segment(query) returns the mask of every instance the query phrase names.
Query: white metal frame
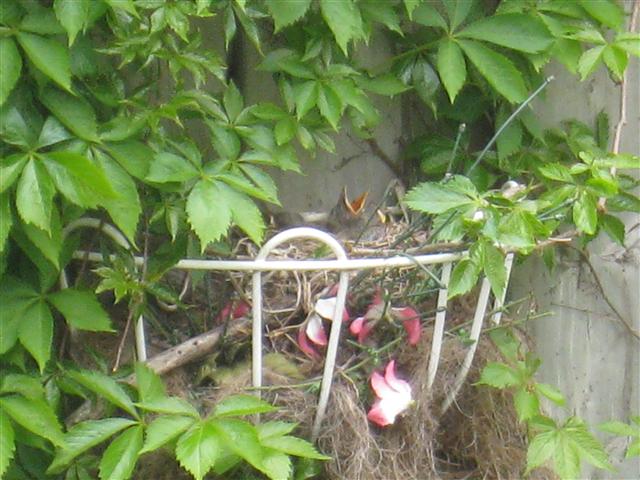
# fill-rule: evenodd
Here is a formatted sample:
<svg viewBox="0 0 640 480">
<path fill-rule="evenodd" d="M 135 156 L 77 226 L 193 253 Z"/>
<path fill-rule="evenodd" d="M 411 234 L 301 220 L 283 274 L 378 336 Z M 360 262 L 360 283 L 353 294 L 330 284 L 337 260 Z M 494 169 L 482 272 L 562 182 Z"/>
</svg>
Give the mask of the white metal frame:
<svg viewBox="0 0 640 480">
<path fill-rule="evenodd" d="M 317 438 L 327 407 L 334 371 L 342 324 L 342 315 L 348 287 L 350 272 L 367 269 L 409 267 L 443 264 L 432 343 L 427 375 L 427 387 L 431 388 L 435 380 L 441 353 L 446 315 L 449 282 L 453 263 L 466 256 L 467 252 L 420 255 L 410 257 L 399 255 L 390 257 L 350 259 L 342 246 L 331 234 L 313 228 L 301 227 L 283 231 L 272 238 L 262 247 L 255 260 L 222 260 L 182 259 L 172 268 L 184 270 L 229 271 L 253 271 L 252 300 L 252 380 L 254 388 L 262 386 L 263 325 L 262 304 L 262 271 L 339 271 L 340 277 L 337 298 L 327 350 L 316 416 L 312 431 L 313 440 Z M 447 410 L 454 401 L 469 372 L 475 354 L 491 291 L 489 281 L 484 277 L 471 329 L 470 338 L 473 342 L 469 347 L 453 389 L 444 400 L 443 411 Z M 317 240 L 329 246 L 336 256 L 336 260 L 267 260 L 268 255 L 279 245 L 285 242 L 300 238 Z M 125 249 L 131 250 L 131 246 L 124 235 L 113 226 L 92 218 L 83 218 L 70 223 L 63 232 L 65 236 L 79 228 L 90 228 L 99 229 Z M 137 322 L 135 331 L 137 356 L 142 362 L 147 360 L 144 319 L 141 315 Z M 95 252 L 75 251 L 73 257 L 94 262 L 103 262 L 103 255 Z M 498 325 L 500 321 L 507 288 L 501 298 L 495 300 L 492 321 Z M 506 255 L 507 285 L 515 255 L 510 253 Z M 60 288 L 67 288 L 68 284 L 64 269 L 60 276 Z M 144 258 L 134 255 L 135 265 L 142 265 Z"/>
</svg>

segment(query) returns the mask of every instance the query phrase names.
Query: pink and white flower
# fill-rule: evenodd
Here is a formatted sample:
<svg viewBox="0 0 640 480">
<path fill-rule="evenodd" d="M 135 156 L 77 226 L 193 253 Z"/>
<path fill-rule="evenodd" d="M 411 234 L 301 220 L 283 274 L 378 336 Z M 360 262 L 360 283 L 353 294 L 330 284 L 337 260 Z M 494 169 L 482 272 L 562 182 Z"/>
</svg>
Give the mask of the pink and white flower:
<svg viewBox="0 0 640 480">
<path fill-rule="evenodd" d="M 314 359 L 319 358 L 319 354 L 315 349 L 312 344 L 320 346 L 326 346 L 328 341 L 326 331 L 324 327 L 324 320 L 332 320 L 337 301 L 335 296 L 330 298 L 322 298 L 317 300 L 313 310 L 308 316 L 305 322 L 301 327 L 298 333 L 298 344 L 301 350 L 310 357 Z M 349 317 L 346 307 L 343 311 L 343 321 L 347 321 Z"/>
<path fill-rule="evenodd" d="M 244 317 L 248 315 L 251 309 L 248 303 L 242 300 L 236 302 L 232 300 L 227 302 L 216 317 L 216 321 L 221 322 L 226 321 L 231 319 L 233 320 L 238 319 Z"/>
<path fill-rule="evenodd" d="M 378 292 L 369 306 L 364 316 L 358 317 L 352 321 L 349 328 L 350 332 L 357 337 L 358 343 L 363 343 L 378 321 L 382 319 L 385 314 L 388 314 L 392 319 L 402 321 L 405 330 L 408 336 L 408 344 L 415 345 L 419 342 L 421 334 L 421 327 L 420 316 L 415 309 L 407 306 L 403 307 L 385 309 L 385 304 L 380 293 Z"/>
<path fill-rule="evenodd" d="M 412 396 L 411 387 L 408 382 L 398 378 L 395 373 L 395 360 L 391 360 L 386 367 L 384 376 L 376 371 L 373 372 L 370 378 L 372 388 L 377 398 L 368 413 L 367 418 L 373 423 L 382 427 L 387 426 L 394 423 L 397 416 L 406 410 L 413 403 Z"/>
</svg>

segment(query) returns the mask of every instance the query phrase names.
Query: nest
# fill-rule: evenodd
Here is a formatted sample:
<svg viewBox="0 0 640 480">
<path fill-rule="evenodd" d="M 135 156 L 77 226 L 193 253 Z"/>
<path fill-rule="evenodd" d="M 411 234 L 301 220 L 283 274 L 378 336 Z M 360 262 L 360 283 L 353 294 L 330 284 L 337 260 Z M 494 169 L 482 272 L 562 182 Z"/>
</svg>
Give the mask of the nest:
<svg viewBox="0 0 640 480">
<path fill-rule="evenodd" d="M 342 339 L 329 403 L 318 441 L 319 450 L 333 458 L 325 464 L 325 479 L 371 480 L 487 478 L 504 479 L 520 478 L 526 461 L 526 433 L 518 420 L 509 393 L 473 385 L 486 361 L 499 359 L 499 353 L 489 339 L 481 337 L 472 369 L 455 402 L 446 412 L 442 412 L 443 401 L 453 387 L 467 349 L 461 336 L 453 334 L 471 319 L 475 308 L 476 293 L 449 304 L 447 316 L 448 331 L 444 341 L 436 380 L 431 389 L 426 388 L 427 371 L 438 287 L 433 278 L 439 276 L 438 266 L 428 276 L 420 267 L 361 272 L 350 282 L 348 307 L 353 317 L 364 310 L 375 292 L 383 290 L 393 305 L 412 305 L 422 314 L 423 331 L 420 342 L 413 346 L 398 341 L 393 356 L 397 361 L 399 375 L 411 383 L 415 404 L 390 427 L 380 428 L 368 422 L 367 411 L 372 401 L 368 378 L 375 368 L 380 369 L 390 357 L 388 352 L 381 358 L 367 358 L 367 348 L 357 348 L 344 332 Z M 265 361 L 263 398 L 280 408 L 264 417 L 299 423 L 296 435 L 309 438 L 316 411 L 322 362 L 307 358 L 297 344 L 296 335 L 317 298 L 327 294 L 337 281 L 337 274 L 329 272 L 275 272 L 263 274 L 263 307 L 267 332 L 265 348 L 291 368 L 270 368 Z M 223 345 L 214 355 L 214 374 L 198 376 L 188 390 L 188 396 L 199 400 L 204 410 L 210 409 L 223 397 L 250 389 L 249 338 L 245 342 Z M 213 273 L 184 300 L 202 307 L 203 327 L 210 328 L 213 317 L 217 322 L 232 321 L 218 315 L 231 302 L 250 302 L 251 280 L 249 273 Z M 350 245 L 350 256 L 369 255 L 383 256 L 398 246 L 415 254 L 428 252 L 424 234 L 405 235 L 406 226 L 387 233 L 384 238 L 366 244 Z M 270 259 L 330 258 L 327 251 L 313 241 L 295 241 L 273 250 Z M 239 241 L 235 253 L 235 258 L 254 258 L 257 252 L 250 243 Z M 387 327 L 376 333 L 378 340 L 404 334 L 401 329 Z M 230 375 L 220 375 L 224 369 L 233 370 Z M 194 324 L 192 311 L 187 327 Z M 440 246 L 440 250 L 457 246 Z"/>
</svg>

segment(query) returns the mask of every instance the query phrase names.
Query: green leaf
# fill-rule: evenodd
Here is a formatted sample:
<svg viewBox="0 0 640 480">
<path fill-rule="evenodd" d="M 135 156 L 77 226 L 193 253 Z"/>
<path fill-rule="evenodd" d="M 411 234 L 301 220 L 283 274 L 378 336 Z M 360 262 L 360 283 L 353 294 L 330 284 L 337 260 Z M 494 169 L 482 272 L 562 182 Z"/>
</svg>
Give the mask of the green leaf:
<svg viewBox="0 0 640 480">
<path fill-rule="evenodd" d="M 489 16 L 476 21 L 457 34 L 459 37 L 485 41 L 515 50 L 530 53 L 537 53 L 545 50 L 552 45 L 554 39 L 543 22 L 529 15 L 517 13 L 508 13 L 506 14 Z"/>
<path fill-rule="evenodd" d="M 69 54 L 67 49 L 55 40 L 30 33 L 20 32 L 16 35 L 19 44 L 24 50 L 29 58 L 38 69 L 67 91 L 71 91 L 71 78 Z"/>
<path fill-rule="evenodd" d="M 618 34 L 615 41 L 615 45 L 630 54 L 640 57 L 640 33 L 632 32 L 623 32 Z"/>
<path fill-rule="evenodd" d="M 134 0 L 104 0 L 112 9 L 120 9 L 125 11 L 137 18 L 140 16 L 136 10 Z"/>
<path fill-rule="evenodd" d="M 155 155 L 154 159 L 151 164 L 147 175 L 146 180 L 159 183 L 174 182 L 186 182 L 198 176 L 199 172 L 197 168 L 187 160 L 174 154 L 166 152 L 162 152 Z"/>
<path fill-rule="evenodd" d="M 568 419 L 563 429 L 568 444 L 569 442 L 580 459 L 585 460 L 598 468 L 613 471 L 613 467 L 610 465 L 607 453 L 605 451 L 602 444 L 591 434 L 582 420 L 573 417 Z"/>
<path fill-rule="evenodd" d="M 212 134 L 212 143 L 216 151 L 222 158 L 229 159 L 236 159 L 240 153 L 241 149 L 241 144 L 240 139 L 236 133 L 231 129 L 221 125 L 209 122 L 209 126 Z"/>
<path fill-rule="evenodd" d="M 23 224 L 21 228 L 23 232 L 29 240 L 39 251 L 43 256 L 53 264 L 57 268 L 61 267 L 59 262 L 63 244 L 62 231 L 60 220 L 57 213 L 52 215 L 50 234 L 32 225 L 27 224 Z"/>
<path fill-rule="evenodd" d="M 0 406 L 5 413 L 12 418 L 12 420 L 31 432 L 50 441 L 57 446 L 64 446 L 64 437 L 61 427 L 55 414 L 51 408 L 44 400 L 38 399 L 29 399 L 22 396 L 14 395 L 0 397 Z"/>
<path fill-rule="evenodd" d="M 94 293 L 90 291 L 83 291 L 72 288 L 68 288 L 49 295 L 48 299 L 58 311 L 60 311 L 69 325 L 80 330 L 91 331 L 100 331 L 113 332 L 110 319 L 107 313 L 99 303 Z"/>
<path fill-rule="evenodd" d="M 640 213 L 640 199 L 636 196 L 626 192 L 622 192 L 617 195 L 608 199 L 607 204 L 609 210 L 616 211 L 628 211 L 638 213 Z"/>
<path fill-rule="evenodd" d="M 625 459 L 627 459 L 635 457 L 640 457 L 640 439 L 636 439 L 630 443 L 628 447 L 625 455 Z"/>
<path fill-rule="evenodd" d="M 39 301 L 39 293 L 34 290 L 28 285 L 10 276 L 4 276 L 0 285 L 0 305 L 2 305 L 2 315 L 0 315 L 0 331 L 3 333 L 0 336 L 0 354 L 6 353 L 17 342 L 20 327 L 23 322 L 24 312 L 34 304 Z"/>
<path fill-rule="evenodd" d="M 556 404 L 560 406 L 564 406 L 566 402 L 563 394 L 556 388 L 554 386 L 543 383 L 536 383 L 535 385 L 536 391 Z"/>
<path fill-rule="evenodd" d="M 100 444 L 122 430 L 137 423 L 133 420 L 122 418 L 107 418 L 98 420 L 87 420 L 72 426 L 64 436 L 65 444 L 63 448 L 58 450 L 47 472 L 51 474 L 60 473 L 77 457 L 95 446 Z"/>
<path fill-rule="evenodd" d="M 336 91 L 332 86 L 325 84 L 319 88 L 317 104 L 321 114 L 327 120 L 334 130 L 338 131 L 338 123 L 343 111 L 343 104 L 338 93 Z"/>
<path fill-rule="evenodd" d="M 579 0 L 579 3 L 590 16 L 605 25 L 615 30 L 619 30 L 623 27 L 624 21 L 624 11 L 615 2 L 608 0 Z"/>
<path fill-rule="evenodd" d="M 268 478 L 273 479 L 282 480 L 291 479 L 292 467 L 291 459 L 285 454 L 277 452 L 266 452 L 262 460 L 262 470 Z"/>
<path fill-rule="evenodd" d="M 244 459 L 254 467 L 259 470 L 264 472 L 263 459 L 265 450 L 260 443 L 255 428 L 249 423 L 241 420 L 230 418 L 217 418 L 209 423 L 215 430 L 228 447 L 236 454 Z"/>
<path fill-rule="evenodd" d="M 176 458 L 182 467 L 192 474 L 197 480 L 201 480 L 214 465 L 221 449 L 220 440 L 214 429 L 212 429 L 210 424 L 206 422 L 198 422 L 179 438 L 176 447 Z"/>
<path fill-rule="evenodd" d="M 451 31 L 455 31 L 457 27 L 463 23 L 468 16 L 474 4 L 474 0 L 443 0 L 443 3 L 446 9 Z"/>
<path fill-rule="evenodd" d="M 276 408 L 270 404 L 252 395 L 243 395 L 233 395 L 225 398 L 218 403 L 214 409 L 214 416 L 219 417 L 238 416 L 269 412 L 277 410 Z"/>
<path fill-rule="evenodd" d="M 223 99 L 223 103 L 230 122 L 234 122 L 237 118 L 243 108 L 244 102 L 242 95 L 233 82 L 230 82 L 224 94 Z"/>
<path fill-rule="evenodd" d="M 448 297 L 452 298 L 456 296 L 464 294 L 471 290 L 477 283 L 480 272 L 479 266 L 474 262 L 467 258 L 465 258 L 456 264 L 452 272 L 449 286 Z"/>
<path fill-rule="evenodd" d="M 529 442 L 527 453 L 527 468 L 525 474 L 542 465 L 550 459 L 554 453 L 556 449 L 555 432 L 551 431 L 540 433 Z"/>
<path fill-rule="evenodd" d="M 526 421 L 540 414 L 540 409 L 538 397 L 535 393 L 528 391 L 527 386 L 517 389 L 514 395 L 514 405 L 520 421 Z"/>
<path fill-rule="evenodd" d="M 7 470 L 14 456 L 15 446 L 15 435 L 7 414 L 0 409 L 0 478 L 2 478 Z"/>
<path fill-rule="evenodd" d="M 628 63 L 628 57 L 625 51 L 615 45 L 608 45 L 604 50 L 602 56 L 605 64 L 609 70 L 613 73 L 614 77 L 620 80 L 622 79 Z"/>
<path fill-rule="evenodd" d="M 364 37 L 361 14 L 355 1 L 349 0 L 340 1 L 328 0 L 320 0 L 320 7 L 323 18 L 333 33 L 338 44 L 344 53 L 348 55 L 348 42 Z"/>
<path fill-rule="evenodd" d="M 625 225 L 621 220 L 614 216 L 605 214 L 605 215 L 601 217 L 601 223 L 602 227 L 611 239 L 620 245 L 624 247 L 625 235 Z"/>
<path fill-rule="evenodd" d="M 226 234 L 232 219 L 231 207 L 227 202 L 226 197 L 221 193 L 217 184 L 208 180 L 200 180 L 194 187 L 190 193 L 187 201 L 186 208 L 189 222 L 200 240 L 203 253 L 209 243 L 219 240 L 222 236 Z"/>
<path fill-rule="evenodd" d="M 140 453 L 141 454 L 153 451 L 172 441 L 193 425 L 194 421 L 193 417 L 189 417 L 174 415 L 162 416 L 155 419 L 147 426 L 145 442 Z"/>
<path fill-rule="evenodd" d="M 27 398 L 44 399 L 45 395 L 45 391 L 40 378 L 21 374 L 6 374 L 3 379 L 0 388 L 1 393 L 18 393 Z"/>
<path fill-rule="evenodd" d="M 432 214 L 437 214 L 445 212 L 452 209 L 462 207 L 473 203 L 473 199 L 467 195 L 453 189 L 447 184 L 441 184 L 429 182 L 424 182 L 411 190 L 405 197 L 405 203 L 414 210 Z"/>
<path fill-rule="evenodd" d="M 274 130 L 276 142 L 278 145 L 282 145 L 288 143 L 295 137 L 297 130 L 297 124 L 294 118 L 290 117 L 286 117 L 278 121 L 275 126 Z"/>
<path fill-rule="evenodd" d="M 153 398 L 142 403 L 137 404 L 139 408 L 149 411 L 166 414 L 175 415 L 187 416 L 195 418 L 199 418 L 200 416 L 197 410 L 187 401 L 178 397 L 165 397 L 163 398 Z"/>
<path fill-rule="evenodd" d="M 144 180 L 149 172 L 149 166 L 151 161 L 154 157 L 154 153 L 149 147 L 142 143 L 137 141 L 126 141 L 128 142 L 111 143 L 107 145 L 107 150 L 112 157 L 131 175 L 140 180 Z"/>
<path fill-rule="evenodd" d="M 538 166 L 539 171 L 544 177 L 565 183 L 574 183 L 574 180 L 569 169 L 565 166 L 559 163 L 549 163 Z"/>
<path fill-rule="evenodd" d="M 477 383 L 491 386 L 495 388 L 503 389 L 509 387 L 519 385 L 521 382 L 517 372 L 510 366 L 502 363 L 488 362 L 481 372 L 481 376 Z"/>
<path fill-rule="evenodd" d="M 21 153 L 17 153 L 0 159 L 0 193 L 5 192 L 15 181 L 19 176 L 23 169 L 25 164 L 29 158 L 28 155 Z"/>
<path fill-rule="evenodd" d="M 516 153 L 521 150 L 522 145 L 523 133 L 521 124 L 517 119 L 508 124 L 498 137 L 496 143 L 499 160 L 503 160 Z M 503 125 L 507 118 L 507 110 L 504 108 L 500 108 L 496 121 L 496 132 Z"/>
<path fill-rule="evenodd" d="M 263 193 L 267 201 L 278 204 L 278 192 L 277 187 L 271 176 L 258 167 L 247 164 L 241 164 L 239 167 L 243 172 Z"/>
<path fill-rule="evenodd" d="M 440 28 L 447 31 L 447 24 L 446 22 L 440 13 L 433 5 L 428 2 L 425 2 L 418 6 L 416 10 L 413 13 L 413 21 L 421 25 L 429 27 Z"/>
<path fill-rule="evenodd" d="M 640 428 L 629 425 L 619 421 L 611 421 L 599 424 L 597 428 L 605 432 L 620 436 L 625 436 L 640 437 Z"/>
<path fill-rule="evenodd" d="M 72 151 L 54 151 L 46 154 L 46 158 L 54 161 L 63 166 L 64 168 L 90 191 L 96 194 L 101 198 L 116 198 L 117 195 L 104 170 L 91 161 L 85 156 Z"/>
<path fill-rule="evenodd" d="M 100 480 L 120 479 L 125 480 L 130 478 L 134 470 L 143 441 L 143 426 L 136 426 L 128 429 L 112 442 L 105 451 L 100 462 L 99 466 Z"/>
<path fill-rule="evenodd" d="M 507 283 L 506 270 L 504 263 L 504 254 L 496 247 L 489 243 L 483 243 L 483 266 L 484 272 L 491 285 L 492 292 L 496 298 L 502 298 Z"/>
<path fill-rule="evenodd" d="M 287 436 L 272 436 L 262 439 L 261 440 L 261 444 L 267 447 L 283 452 L 287 454 L 305 458 L 311 458 L 321 460 L 328 460 L 332 458 L 321 454 L 320 454 L 311 443 L 296 437 L 285 435 Z"/>
<path fill-rule="evenodd" d="M 230 210 L 233 223 L 239 227 L 257 244 L 261 243 L 264 235 L 264 231 L 266 227 L 260 211 L 256 204 L 245 195 L 230 188 L 222 183 L 218 183 L 218 188 Z"/>
<path fill-rule="evenodd" d="M 105 208 L 114 222 L 125 235 L 132 244 L 135 244 L 135 239 L 139 217 L 142 211 L 141 203 L 134 180 L 118 164 L 105 154 L 98 152 L 96 159 L 99 166 L 103 169 L 111 184 L 114 190 L 118 192 L 118 196 L 113 198 L 103 198 L 100 202 Z"/>
<path fill-rule="evenodd" d="M 440 42 L 438 53 L 437 62 L 438 72 L 452 104 L 455 100 L 456 96 L 463 86 L 465 82 L 467 73 L 464 58 L 458 45 L 453 41 L 449 39 L 445 39 Z"/>
<path fill-rule="evenodd" d="M 23 169 L 18 183 L 16 197 L 16 206 L 19 214 L 26 223 L 30 223 L 48 232 L 50 232 L 53 199 L 55 192 L 51 179 L 41 163 L 35 159 L 30 159 Z"/>
<path fill-rule="evenodd" d="M 10 200 L 9 194 L 0 194 L 0 254 L 4 251 L 11 229 L 13 225 L 13 214 L 11 209 Z"/>
<path fill-rule="evenodd" d="M 422 0 L 403 0 L 403 2 L 408 16 L 410 20 L 412 17 L 413 12 L 418 5 L 420 5 L 420 4 Z"/>
<path fill-rule="evenodd" d="M 11 38 L 0 38 L 0 57 L 2 60 L 2 68 L 0 72 L 0 106 L 4 103 L 19 79 L 22 67 L 22 59 L 14 42 Z"/>
<path fill-rule="evenodd" d="M 266 4 L 274 20 L 276 33 L 283 28 L 292 24 L 303 17 L 308 10 L 311 4 L 311 0 L 266 0 Z"/>
<path fill-rule="evenodd" d="M 359 2 L 359 6 L 363 17 L 369 25 L 374 22 L 377 22 L 383 25 L 388 29 L 397 33 L 403 36 L 403 32 L 400 26 L 400 19 L 392 3 L 380 2 L 373 0 L 363 2 Z"/>
<path fill-rule="evenodd" d="M 37 146 L 39 149 L 45 147 L 53 145 L 69 139 L 73 137 L 54 116 L 49 116 L 42 127 L 37 142 Z"/>
<path fill-rule="evenodd" d="M 262 441 L 271 437 L 280 437 L 286 435 L 295 429 L 297 425 L 296 423 L 292 423 L 279 421 L 269 421 L 256 425 L 256 427 L 260 441 Z"/>
<path fill-rule="evenodd" d="M 69 45 L 73 44 L 78 33 L 86 27 L 89 19 L 90 7 L 90 0 L 55 0 L 54 5 L 54 11 L 60 23 L 68 33 L 69 39 Z"/>
<path fill-rule="evenodd" d="M 573 220 L 577 228 L 581 231 L 590 235 L 595 233 L 596 231 L 598 221 L 597 208 L 597 199 L 592 195 L 582 190 L 579 195 L 573 206 Z"/>
<path fill-rule="evenodd" d="M 139 418 L 138 413 L 133 403 L 122 386 L 121 386 L 112 378 L 97 371 L 89 371 L 85 370 L 79 371 L 70 371 L 67 372 L 67 376 L 84 387 L 135 417 Z"/>
<path fill-rule="evenodd" d="M 364 89 L 379 95 L 391 96 L 392 97 L 406 91 L 410 88 L 402 82 L 398 77 L 392 74 L 384 74 L 371 78 L 362 77 L 357 80 L 359 85 Z"/>
<path fill-rule="evenodd" d="M 461 47 L 469 59 L 486 79 L 494 89 L 512 103 L 519 103 L 525 100 L 527 96 L 527 91 L 521 74 L 512 62 L 505 56 L 477 42 L 468 40 L 459 40 L 458 43 Z"/>
<path fill-rule="evenodd" d="M 293 90 L 293 95 L 296 107 L 296 115 L 299 121 L 318 103 L 319 90 L 320 90 L 318 81 L 313 80 L 294 85 Z"/>
<path fill-rule="evenodd" d="M 45 105 L 56 117 L 65 126 L 79 137 L 90 142 L 100 142 L 99 138 L 95 113 L 89 103 L 81 97 L 77 97 L 70 94 L 51 87 L 44 89 L 41 95 L 41 100 Z"/>
<path fill-rule="evenodd" d="M 23 312 L 19 329 L 18 336 L 20 341 L 27 351 L 31 354 L 38 364 L 40 371 L 42 372 L 50 358 L 53 333 L 53 321 L 50 310 L 44 301 L 38 300 L 27 307 Z"/>
<path fill-rule="evenodd" d="M 606 47 L 604 46 L 598 46 L 585 51 L 580 58 L 578 65 L 578 72 L 583 80 L 595 71 Z"/>
<path fill-rule="evenodd" d="M 139 393 L 140 402 L 147 402 L 166 397 L 166 393 L 164 385 L 159 375 L 148 366 L 141 362 L 137 362 L 135 366 L 135 373 L 137 389 Z"/>
</svg>

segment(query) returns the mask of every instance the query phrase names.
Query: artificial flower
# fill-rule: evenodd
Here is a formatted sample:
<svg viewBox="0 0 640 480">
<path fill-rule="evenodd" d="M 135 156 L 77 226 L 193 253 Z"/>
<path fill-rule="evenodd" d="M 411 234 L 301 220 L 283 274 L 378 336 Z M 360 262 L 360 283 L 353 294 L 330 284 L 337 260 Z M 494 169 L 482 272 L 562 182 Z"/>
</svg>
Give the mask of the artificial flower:
<svg viewBox="0 0 640 480">
<path fill-rule="evenodd" d="M 412 403 L 412 396 L 411 387 L 408 382 L 398 378 L 395 373 L 395 360 L 391 360 L 386 367 L 384 376 L 376 371 L 372 373 L 370 380 L 372 388 L 377 398 L 368 413 L 367 418 L 373 423 L 379 426 L 383 427 L 394 423 L 397 416 L 406 410 Z"/>
<path fill-rule="evenodd" d="M 226 303 L 219 313 L 216 319 L 219 322 L 225 321 L 231 319 L 235 320 L 236 319 L 247 316 L 251 309 L 248 303 L 242 300 L 238 302 L 231 300 Z"/>
<path fill-rule="evenodd" d="M 319 357 L 318 353 L 314 348 L 312 344 L 322 346 L 326 346 L 328 341 L 323 319 L 332 320 L 337 301 L 335 296 L 330 298 L 321 298 L 317 300 L 314 306 L 314 310 L 310 313 L 305 322 L 300 329 L 298 335 L 298 344 L 301 350 L 310 357 L 315 359 Z M 349 317 L 346 307 L 343 311 L 343 321 L 347 321 Z"/>
</svg>

